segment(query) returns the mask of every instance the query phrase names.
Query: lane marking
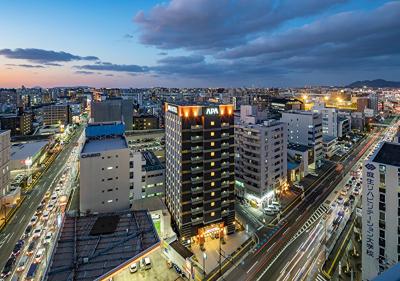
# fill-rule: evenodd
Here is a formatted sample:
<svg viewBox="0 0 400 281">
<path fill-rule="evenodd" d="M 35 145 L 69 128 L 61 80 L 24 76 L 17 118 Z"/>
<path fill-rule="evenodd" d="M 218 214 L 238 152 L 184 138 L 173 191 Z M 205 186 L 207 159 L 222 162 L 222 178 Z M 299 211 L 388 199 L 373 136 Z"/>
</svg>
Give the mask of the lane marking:
<svg viewBox="0 0 400 281">
<path fill-rule="evenodd" d="M 246 274 L 247 274 L 257 265 L 258 261 L 258 260 L 248 269 L 250 270 L 247 270 Z"/>
</svg>

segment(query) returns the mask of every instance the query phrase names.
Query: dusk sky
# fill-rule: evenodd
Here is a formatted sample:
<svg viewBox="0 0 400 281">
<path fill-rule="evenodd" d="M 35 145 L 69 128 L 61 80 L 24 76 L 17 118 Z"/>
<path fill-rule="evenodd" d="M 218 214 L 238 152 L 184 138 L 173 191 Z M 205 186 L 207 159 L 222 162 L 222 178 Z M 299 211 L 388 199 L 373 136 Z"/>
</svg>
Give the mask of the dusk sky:
<svg viewBox="0 0 400 281">
<path fill-rule="evenodd" d="M 296 86 L 313 85 L 345 85 L 356 80 L 375 79 L 400 80 L 400 1 L 360 0 L 232 0 L 177 0 L 165 1 L 145 0 L 113 1 L 0 1 L 0 87 L 41 86 L 45 87 L 85 85 L 99 87 L 150 87 L 157 86 L 180 87 Z"/>
</svg>

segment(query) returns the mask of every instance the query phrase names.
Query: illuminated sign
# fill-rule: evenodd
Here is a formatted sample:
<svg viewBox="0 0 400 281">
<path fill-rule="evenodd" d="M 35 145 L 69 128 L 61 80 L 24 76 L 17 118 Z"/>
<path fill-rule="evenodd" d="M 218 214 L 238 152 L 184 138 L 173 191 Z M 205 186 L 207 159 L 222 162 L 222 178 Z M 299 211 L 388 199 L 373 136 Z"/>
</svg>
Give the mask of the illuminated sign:
<svg viewBox="0 0 400 281">
<path fill-rule="evenodd" d="M 366 206 L 363 206 L 363 208 L 366 208 L 366 237 L 365 236 L 366 243 L 366 254 L 374 259 L 375 254 L 374 250 L 374 222 L 373 218 L 374 214 L 374 195 L 373 191 L 375 183 L 375 177 L 373 171 L 377 168 L 371 163 L 367 163 L 365 166 L 366 170 L 367 168 L 366 175 L 367 190 L 366 195 Z"/>
<path fill-rule="evenodd" d="M 218 107 L 215 107 L 211 108 L 206 108 L 205 114 L 208 115 L 214 115 L 219 114 L 219 110 Z"/>
<path fill-rule="evenodd" d="M 178 110 L 177 107 L 169 105 L 168 104 L 167 109 L 168 111 L 174 113 L 178 114 Z"/>
</svg>

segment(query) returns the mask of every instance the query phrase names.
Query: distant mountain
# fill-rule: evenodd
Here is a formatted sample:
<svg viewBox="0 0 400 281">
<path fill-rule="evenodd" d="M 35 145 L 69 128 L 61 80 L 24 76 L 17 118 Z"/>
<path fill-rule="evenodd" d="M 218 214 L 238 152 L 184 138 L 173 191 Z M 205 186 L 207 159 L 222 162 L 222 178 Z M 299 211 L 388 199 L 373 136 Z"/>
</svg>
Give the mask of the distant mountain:
<svg viewBox="0 0 400 281">
<path fill-rule="evenodd" d="M 393 88 L 399 88 L 400 86 L 400 82 L 394 81 L 387 81 L 383 79 L 376 79 L 374 80 L 370 80 L 358 81 L 354 82 L 347 86 L 347 87 L 354 88 L 362 87 L 364 86 L 376 88 L 386 88 L 384 87 Z"/>
</svg>

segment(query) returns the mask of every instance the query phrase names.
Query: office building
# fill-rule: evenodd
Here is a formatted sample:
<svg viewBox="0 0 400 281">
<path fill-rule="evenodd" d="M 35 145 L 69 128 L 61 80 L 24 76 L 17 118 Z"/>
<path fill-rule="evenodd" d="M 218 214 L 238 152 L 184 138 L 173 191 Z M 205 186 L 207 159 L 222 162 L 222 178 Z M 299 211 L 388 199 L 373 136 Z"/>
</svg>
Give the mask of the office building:
<svg viewBox="0 0 400 281">
<path fill-rule="evenodd" d="M 327 136 L 336 137 L 338 136 L 338 114 L 336 109 L 334 108 L 329 108 L 316 106 L 316 107 L 312 108 L 322 114 L 322 132 L 323 136 Z"/>
<path fill-rule="evenodd" d="M 252 200 L 258 205 L 266 205 L 274 199 L 277 200 L 279 193 L 284 190 L 287 185 L 287 123 L 270 120 L 255 124 L 242 123 L 235 126 L 235 181 L 236 195 Z"/>
<path fill-rule="evenodd" d="M 342 138 L 349 134 L 351 130 L 351 117 L 340 116 L 338 117 L 337 130 L 338 134 L 337 136 L 338 138 Z"/>
<path fill-rule="evenodd" d="M 2 205 L 2 201 L 1 199 L 7 194 L 9 190 L 10 172 L 10 166 L 9 168 L 10 158 L 11 147 L 10 142 L 10 131 L 0 130 L 0 206 Z"/>
<path fill-rule="evenodd" d="M 4 115 L 0 116 L 0 122 L 2 131 L 3 130 L 10 130 L 11 132 L 11 136 L 22 136 L 31 134 L 33 129 L 32 120 L 33 122 L 33 117 L 32 113 L 24 113 L 26 112 L 19 114 L 12 114 Z"/>
<path fill-rule="evenodd" d="M 309 167 L 310 169 L 314 169 L 320 166 L 323 158 L 322 131 L 322 116 L 320 113 L 312 111 L 298 111 L 290 111 L 282 112 L 282 116 L 281 121 L 287 123 L 288 135 L 288 143 L 298 144 L 309 147 L 313 148 L 314 152 L 314 159 Z"/>
<path fill-rule="evenodd" d="M 223 230 L 229 234 L 234 232 L 235 203 L 234 186 L 234 128 L 233 105 L 221 105 L 213 103 L 204 103 L 200 104 L 166 104 L 165 122 L 166 164 L 166 204 L 171 214 L 173 225 L 178 232 L 183 243 L 189 243 L 192 236 L 199 235 L 199 238 L 216 234 L 220 235 Z"/>
<path fill-rule="evenodd" d="M 132 131 L 133 106 L 132 101 L 127 99 L 117 98 L 110 98 L 102 101 L 92 101 L 91 106 L 91 115 L 92 121 L 96 123 L 99 122 L 111 122 L 118 121 L 123 122 L 125 127 L 125 131 Z"/>
<path fill-rule="evenodd" d="M 357 112 L 359 112 L 363 113 L 366 108 L 369 108 L 369 104 L 370 102 L 368 97 L 358 97 L 357 100 Z"/>
<path fill-rule="evenodd" d="M 376 115 L 379 113 L 379 95 L 376 93 L 374 93 L 369 95 L 369 104 L 368 108 L 372 109 L 375 116 Z"/>
<path fill-rule="evenodd" d="M 129 150 L 124 134 L 124 125 L 119 122 L 110 122 L 106 123 L 93 123 L 88 125 L 85 131 L 86 135 L 86 140 L 81 152 L 80 159 L 80 209 L 81 213 L 101 213 L 125 210 L 130 208 L 129 193 L 129 159 L 130 155 Z"/>
<path fill-rule="evenodd" d="M 324 157 L 329 159 L 330 158 L 334 155 L 336 151 L 336 147 L 337 139 L 336 137 L 328 136 L 329 135 L 325 136 L 324 134 L 323 139 L 323 147 Z"/>
<path fill-rule="evenodd" d="M 400 237 L 399 233 L 400 225 L 400 144 L 384 142 L 364 164 L 363 168 L 362 225 L 362 280 L 371 280 L 389 267 L 400 261 Z"/>
<path fill-rule="evenodd" d="M 139 130 L 145 130 L 158 129 L 159 127 L 159 118 L 153 115 L 141 115 L 139 116 L 133 116 L 133 127 L 132 127 L 134 131 Z"/>
<path fill-rule="evenodd" d="M 62 125 L 70 124 L 72 121 L 72 116 L 71 112 L 70 107 L 69 105 L 61 104 L 54 104 L 56 105 L 51 105 L 45 106 L 42 108 L 43 112 L 43 124 L 46 125 L 59 125 L 64 124 Z"/>
</svg>

